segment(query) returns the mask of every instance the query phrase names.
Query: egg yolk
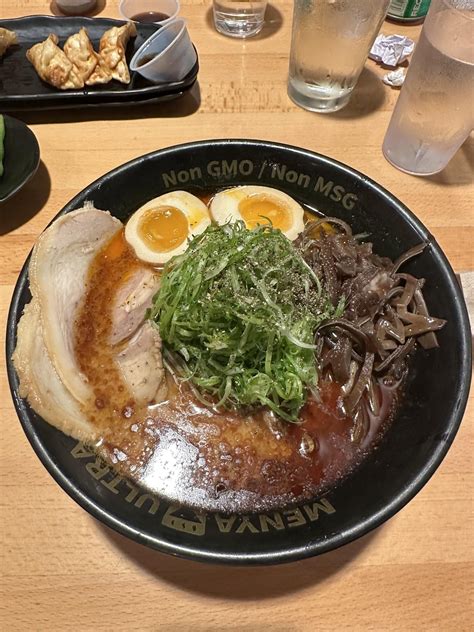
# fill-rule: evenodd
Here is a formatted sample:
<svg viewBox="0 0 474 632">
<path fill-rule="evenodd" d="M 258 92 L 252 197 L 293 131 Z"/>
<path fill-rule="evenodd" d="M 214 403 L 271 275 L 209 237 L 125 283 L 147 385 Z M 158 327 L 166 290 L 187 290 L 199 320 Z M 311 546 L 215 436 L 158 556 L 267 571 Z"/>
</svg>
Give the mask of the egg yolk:
<svg viewBox="0 0 474 632">
<path fill-rule="evenodd" d="M 143 215 L 139 223 L 137 233 L 144 244 L 151 250 L 155 252 L 167 252 L 172 250 L 181 245 L 188 235 L 188 222 L 187 218 L 183 212 L 175 207 L 167 206 L 163 206 L 153 209 L 147 210 Z"/>
<path fill-rule="evenodd" d="M 263 194 L 257 194 L 243 199 L 239 204 L 239 212 L 244 221 L 248 229 L 252 229 L 259 225 L 265 225 L 270 221 L 273 227 L 279 229 L 283 232 L 291 228 L 292 222 L 291 214 L 286 206 L 280 201 L 274 198 L 273 199 Z"/>
</svg>

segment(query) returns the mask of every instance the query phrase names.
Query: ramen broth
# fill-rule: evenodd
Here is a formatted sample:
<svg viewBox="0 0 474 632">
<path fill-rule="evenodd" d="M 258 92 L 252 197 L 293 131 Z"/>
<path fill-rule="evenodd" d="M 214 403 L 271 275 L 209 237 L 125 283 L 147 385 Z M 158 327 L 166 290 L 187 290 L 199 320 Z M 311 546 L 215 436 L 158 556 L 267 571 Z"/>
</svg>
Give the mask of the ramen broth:
<svg viewBox="0 0 474 632">
<path fill-rule="evenodd" d="M 267 411 L 216 411 L 203 406 L 195 397 L 188 386 L 167 374 L 168 396 L 165 402 L 140 408 L 136 406 L 114 365 L 109 339 L 112 325 L 111 310 L 115 297 L 129 276 L 147 264 L 138 260 L 125 240 L 122 229 L 96 257 L 90 270 L 86 298 L 76 323 L 76 354 L 82 370 L 94 391 L 94 399 L 86 413 L 101 432 L 96 451 L 122 474 L 150 490 L 177 502 L 223 512 L 261 510 L 310 497 L 327 489 L 356 466 L 381 434 L 396 405 L 398 387 L 378 384 L 379 414 L 370 416 L 369 431 L 360 443 L 353 440 L 354 422 L 342 410 L 340 386 L 323 374 L 320 380 L 320 401 L 310 397 L 300 414 L 301 424 L 291 424 L 278 419 Z"/>
</svg>

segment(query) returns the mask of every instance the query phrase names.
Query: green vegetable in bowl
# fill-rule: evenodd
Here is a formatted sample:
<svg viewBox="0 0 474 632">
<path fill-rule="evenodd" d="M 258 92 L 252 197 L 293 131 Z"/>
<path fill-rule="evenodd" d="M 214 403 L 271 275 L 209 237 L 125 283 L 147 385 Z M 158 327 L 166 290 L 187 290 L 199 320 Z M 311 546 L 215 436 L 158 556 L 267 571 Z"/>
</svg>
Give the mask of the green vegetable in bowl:
<svg viewBox="0 0 474 632">
<path fill-rule="evenodd" d="M 0 178 L 3 174 L 4 170 L 3 164 L 4 152 L 4 146 L 5 128 L 4 119 L 3 115 L 0 114 Z"/>
<path fill-rule="evenodd" d="M 265 405 L 285 420 L 295 423 L 310 390 L 317 386 L 317 377 L 314 338 L 317 328 L 327 319 L 338 315 L 342 306 L 334 307 L 330 302 L 317 277 L 286 237 L 278 230 L 264 225 L 248 231 L 242 222 L 220 226 L 212 226 L 191 241 L 186 252 L 170 260 L 164 270 L 160 289 L 155 297 L 150 317 L 159 329 L 164 345 L 164 359 L 171 371 L 192 383 L 200 399 L 207 405 L 232 409 Z"/>
</svg>

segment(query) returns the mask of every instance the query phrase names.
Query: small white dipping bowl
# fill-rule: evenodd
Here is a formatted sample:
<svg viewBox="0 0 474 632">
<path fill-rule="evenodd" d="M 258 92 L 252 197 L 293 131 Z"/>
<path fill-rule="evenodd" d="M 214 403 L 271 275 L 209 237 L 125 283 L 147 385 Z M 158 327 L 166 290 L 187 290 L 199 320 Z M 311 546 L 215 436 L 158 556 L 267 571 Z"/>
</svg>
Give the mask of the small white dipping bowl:
<svg viewBox="0 0 474 632">
<path fill-rule="evenodd" d="M 183 19 L 178 19 L 165 25 L 152 34 L 137 51 L 130 62 L 130 70 L 137 72 L 150 81 L 157 83 L 180 81 L 188 74 L 196 63 L 197 57 Z"/>
<path fill-rule="evenodd" d="M 166 19 L 156 21 L 151 23 L 164 25 L 170 22 L 176 18 L 180 9 L 180 4 L 179 0 L 121 0 L 119 7 L 119 12 L 124 19 L 133 21 L 134 16 L 145 13 L 156 12 L 164 14 L 168 16 Z"/>
</svg>

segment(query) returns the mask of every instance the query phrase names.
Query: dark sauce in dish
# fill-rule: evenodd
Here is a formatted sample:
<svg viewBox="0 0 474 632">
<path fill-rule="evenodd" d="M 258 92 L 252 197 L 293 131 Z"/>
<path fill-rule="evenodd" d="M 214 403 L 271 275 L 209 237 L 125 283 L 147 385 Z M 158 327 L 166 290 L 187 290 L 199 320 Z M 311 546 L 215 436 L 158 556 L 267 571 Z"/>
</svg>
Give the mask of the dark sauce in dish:
<svg viewBox="0 0 474 632">
<path fill-rule="evenodd" d="M 161 22 L 169 18 L 171 16 L 161 12 L 150 11 L 146 12 L 142 12 L 135 15 L 131 17 L 131 20 L 138 22 L 145 23 L 154 23 Z"/>
<path fill-rule="evenodd" d="M 142 66 L 146 64 L 152 60 L 156 55 L 152 54 L 148 54 L 150 55 L 146 55 L 139 60 L 138 65 L 138 66 Z"/>
<path fill-rule="evenodd" d="M 354 421 L 342 410 L 340 385 L 324 377 L 320 380 L 320 400 L 309 399 L 301 413 L 301 424 L 292 424 L 279 420 L 265 410 L 238 412 L 210 410 L 197 401 L 188 387 L 167 375 L 168 391 L 167 401 L 141 408 L 137 407 L 114 365 L 109 339 L 112 323 L 111 312 L 114 298 L 131 273 L 147 265 L 137 259 L 125 240 L 122 229 L 97 256 L 90 271 L 86 297 L 76 324 L 76 352 L 81 368 L 94 390 L 94 400 L 90 404 L 88 416 L 100 429 L 100 438 L 95 450 L 120 473 L 150 490 L 179 503 L 222 512 L 263 510 L 308 498 L 324 491 L 350 472 L 364 457 L 381 435 L 396 406 L 398 387 L 378 383 L 379 415 L 371 415 L 369 431 L 360 443 L 353 440 Z"/>
</svg>

